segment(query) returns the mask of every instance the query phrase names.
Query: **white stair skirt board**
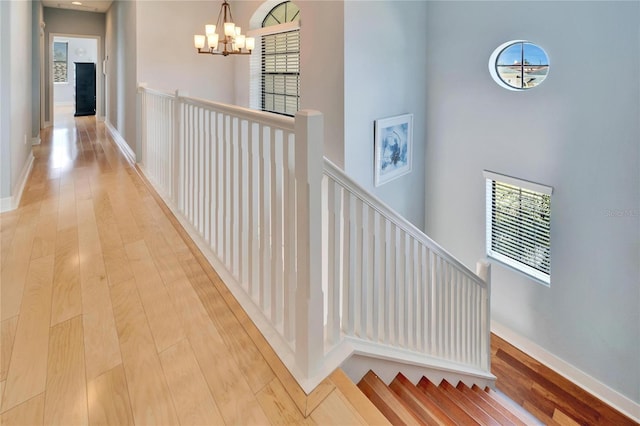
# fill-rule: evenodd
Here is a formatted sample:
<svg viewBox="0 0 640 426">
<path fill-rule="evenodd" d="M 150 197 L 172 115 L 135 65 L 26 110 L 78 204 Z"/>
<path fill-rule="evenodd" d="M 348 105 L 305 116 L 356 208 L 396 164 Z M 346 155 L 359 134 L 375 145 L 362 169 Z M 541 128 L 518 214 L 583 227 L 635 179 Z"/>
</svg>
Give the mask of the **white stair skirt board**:
<svg viewBox="0 0 640 426">
<path fill-rule="evenodd" d="M 507 327 L 493 320 L 491 322 L 491 331 L 525 353 L 556 372 L 635 421 L 640 423 L 640 405 L 622 394 L 563 360 L 559 358 L 537 344 Z"/>
<path fill-rule="evenodd" d="M 11 196 L 0 199 L 0 213 L 16 209 L 19 206 L 23 191 L 33 166 L 34 157 L 31 151 L 29 154 L 16 185 L 14 186 L 13 191 Z"/>
<path fill-rule="evenodd" d="M 105 125 L 107 129 L 116 143 L 120 150 L 127 159 L 134 164 L 136 163 L 136 155 L 126 141 L 118 131 L 118 130 L 113 127 L 111 123 L 105 121 Z"/>
<path fill-rule="evenodd" d="M 400 372 L 415 385 L 423 376 L 433 383 L 438 384 L 444 379 L 455 386 L 460 380 L 470 387 L 474 384 L 483 389 L 488 386 L 493 388 L 495 384 L 495 377 L 479 371 L 474 372 L 454 363 L 450 363 L 445 360 L 434 360 L 431 366 L 427 356 L 422 361 L 421 365 L 414 365 L 404 362 L 376 357 L 363 353 L 356 353 L 342 363 L 341 367 L 354 383 L 358 383 L 369 370 L 373 370 L 384 383 L 389 385 Z"/>
</svg>

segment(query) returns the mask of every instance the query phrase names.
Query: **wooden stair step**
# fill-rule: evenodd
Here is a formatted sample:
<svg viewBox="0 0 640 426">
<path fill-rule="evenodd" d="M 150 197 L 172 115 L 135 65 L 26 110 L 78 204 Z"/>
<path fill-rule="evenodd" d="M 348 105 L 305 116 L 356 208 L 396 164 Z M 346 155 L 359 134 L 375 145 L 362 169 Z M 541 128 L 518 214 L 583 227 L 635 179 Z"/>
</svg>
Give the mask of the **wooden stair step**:
<svg viewBox="0 0 640 426">
<path fill-rule="evenodd" d="M 515 425 L 520 426 L 526 426 L 528 418 L 520 417 L 519 413 L 522 408 L 518 407 L 518 408 L 512 406 L 513 404 L 506 406 L 476 385 L 472 387 L 467 389 L 478 398 L 482 399 L 484 403 L 492 407 L 496 411 L 502 414 L 502 416 Z"/>
<path fill-rule="evenodd" d="M 499 404 L 507 408 L 510 412 L 518 417 L 522 421 L 527 424 L 531 424 L 531 416 L 535 417 L 532 413 L 528 412 L 525 408 L 517 404 L 502 397 L 499 393 L 488 387 L 483 390 L 475 385 L 473 390 L 479 393 L 481 392 L 487 395 Z"/>
<path fill-rule="evenodd" d="M 410 407 L 380 379 L 371 369 L 359 382 L 358 386 L 362 391 L 393 425 L 405 425 L 426 424 L 413 413 Z"/>
<path fill-rule="evenodd" d="M 458 389 L 447 381 L 443 380 L 439 386 L 456 404 L 483 426 L 501 426 L 500 422 L 487 413 L 487 412 L 472 401 Z"/>
<path fill-rule="evenodd" d="M 478 425 L 481 424 L 463 409 L 453 400 L 449 396 L 449 395 L 440 388 L 431 382 L 424 376 L 417 385 L 417 388 L 423 392 L 436 402 L 457 424 L 472 425 Z"/>
<path fill-rule="evenodd" d="M 438 404 L 418 389 L 403 375 L 400 372 L 389 386 L 412 410 L 415 414 L 428 424 L 452 426 L 456 426 L 456 422 L 441 409 Z"/>
<path fill-rule="evenodd" d="M 518 420 L 514 421 L 509 416 L 505 415 L 502 411 L 497 409 L 483 399 L 482 399 L 480 395 L 474 392 L 463 382 L 459 382 L 455 388 L 473 403 L 502 425 L 513 425 L 522 426 Z"/>
</svg>

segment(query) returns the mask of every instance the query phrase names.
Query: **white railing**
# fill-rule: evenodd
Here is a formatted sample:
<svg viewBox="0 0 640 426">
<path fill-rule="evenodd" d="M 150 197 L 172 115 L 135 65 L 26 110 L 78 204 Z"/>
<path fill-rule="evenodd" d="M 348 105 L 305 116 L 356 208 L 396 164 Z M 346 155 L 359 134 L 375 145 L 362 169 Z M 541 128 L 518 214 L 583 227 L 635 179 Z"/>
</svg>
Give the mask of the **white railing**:
<svg viewBox="0 0 640 426">
<path fill-rule="evenodd" d="M 179 93 L 169 94 L 139 87 L 141 128 L 141 169 L 197 243 L 213 266 L 305 391 L 309 392 L 355 350 L 374 346 L 378 354 L 388 359 L 419 356 L 443 360 L 489 376 L 489 303 L 488 270 L 482 269 L 486 279 L 479 278 L 395 212 L 366 192 L 323 157 L 323 118 L 319 112 L 303 111 L 292 118 L 186 97 Z"/>
<path fill-rule="evenodd" d="M 487 283 L 455 259 L 409 222 L 357 184 L 325 158 L 323 194 L 324 228 L 326 232 L 323 256 L 327 259 L 327 344 L 330 348 L 348 336 L 362 342 L 373 342 L 488 370 L 489 366 L 488 347 L 483 343 L 488 333 L 488 311 L 489 291 Z M 479 271 L 485 267 L 481 263 Z"/>
</svg>

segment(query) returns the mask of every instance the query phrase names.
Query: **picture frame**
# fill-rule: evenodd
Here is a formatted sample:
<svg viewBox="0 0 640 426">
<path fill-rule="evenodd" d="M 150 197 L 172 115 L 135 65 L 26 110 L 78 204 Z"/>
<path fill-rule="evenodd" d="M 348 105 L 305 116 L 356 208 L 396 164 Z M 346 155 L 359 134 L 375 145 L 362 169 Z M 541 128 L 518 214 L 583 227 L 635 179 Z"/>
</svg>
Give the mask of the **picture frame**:
<svg viewBox="0 0 640 426">
<path fill-rule="evenodd" d="M 406 174 L 410 173 L 412 169 L 413 133 L 413 114 L 405 114 L 397 116 L 375 120 L 374 125 L 374 147 L 375 151 L 374 160 L 374 182 L 376 187 L 384 184 Z"/>
</svg>

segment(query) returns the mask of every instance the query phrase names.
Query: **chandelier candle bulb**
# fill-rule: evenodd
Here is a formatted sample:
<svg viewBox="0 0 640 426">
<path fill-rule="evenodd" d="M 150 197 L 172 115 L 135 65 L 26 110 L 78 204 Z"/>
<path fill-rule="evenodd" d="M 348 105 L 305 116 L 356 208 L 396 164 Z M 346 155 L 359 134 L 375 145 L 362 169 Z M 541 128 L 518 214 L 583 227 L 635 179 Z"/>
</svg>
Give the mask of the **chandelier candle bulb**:
<svg viewBox="0 0 640 426">
<path fill-rule="evenodd" d="M 218 46 L 219 37 L 218 34 L 215 33 L 209 36 L 208 37 L 208 45 L 210 49 L 216 50 Z"/>
<path fill-rule="evenodd" d="M 230 37 L 232 37 L 236 35 L 235 30 L 235 24 L 232 22 L 225 22 L 224 25 L 224 32 L 225 36 Z"/>
<path fill-rule="evenodd" d="M 196 49 L 200 49 L 204 48 L 205 42 L 205 36 L 203 35 L 194 35 L 194 45 Z"/>
<path fill-rule="evenodd" d="M 246 35 L 237 35 L 235 39 L 235 44 L 238 49 L 246 48 L 245 47 Z"/>
<path fill-rule="evenodd" d="M 246 49 L 250 51 L 254 50 L 255 46 L 255 38 L 251 37 L 247 37 L 245 40 L 245 45 Z"/>
</svg>

